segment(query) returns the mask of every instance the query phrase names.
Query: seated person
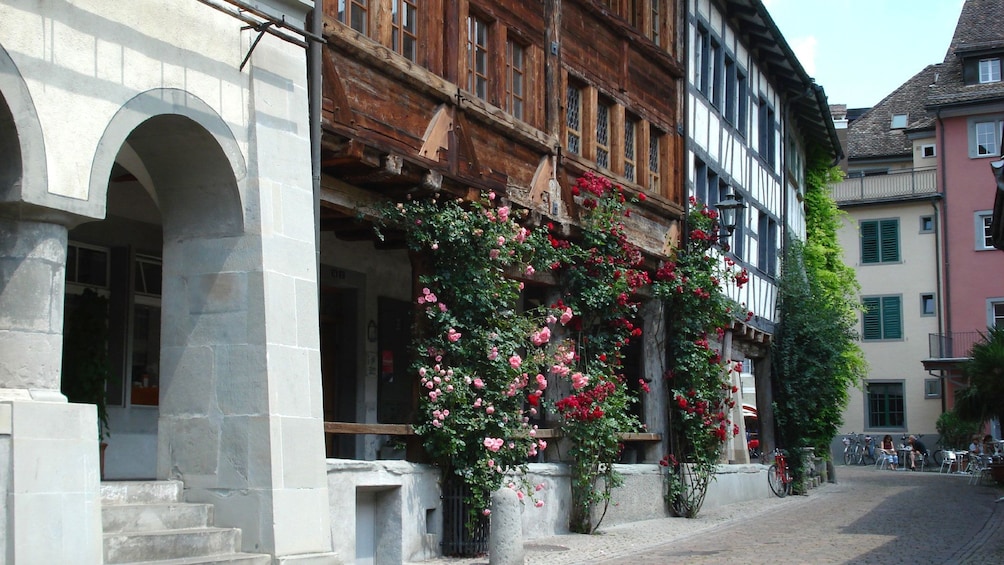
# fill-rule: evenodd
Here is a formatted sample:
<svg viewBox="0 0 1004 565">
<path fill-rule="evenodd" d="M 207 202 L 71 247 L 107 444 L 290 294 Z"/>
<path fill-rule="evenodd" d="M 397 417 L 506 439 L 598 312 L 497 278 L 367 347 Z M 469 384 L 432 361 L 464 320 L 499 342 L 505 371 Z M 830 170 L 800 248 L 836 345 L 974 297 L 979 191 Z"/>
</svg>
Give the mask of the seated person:
<svg viewBox="0 0 1004 565">
<path fill-rule="evenodd" d="M 910 469 L 915 471 L 916 467 L 915 462 L 918 454 L 927 457 L 928 455 L 928 451 L 925 445 L 918 439 L 914 435 L 910 435 L 908 441 L 908 442 L 911 447 L 910 456 Z"/>
<path fill-rule="evenodd" d="M 890 465 L 890 469 L 897 470 L 898 461 L 898 457 L 893 440 L 891 435 L 887 434 L 883 438 L 878 448 L 878 451 L 883 454 L 889 459 Z"/>
<path fill-rule="evenodd" d="M 983 452 L 985 455 L 992 456 L 997 455 L 997 445 L 992 435 L 986 434 L 983 439 Z"/>
<path fill-rule="evenodd" d="M 969 445 L 968 451 L 971 456 L 977 456 L 983 454 L 983 445 L 978 435 L 973 436 Z"/>
</svg>

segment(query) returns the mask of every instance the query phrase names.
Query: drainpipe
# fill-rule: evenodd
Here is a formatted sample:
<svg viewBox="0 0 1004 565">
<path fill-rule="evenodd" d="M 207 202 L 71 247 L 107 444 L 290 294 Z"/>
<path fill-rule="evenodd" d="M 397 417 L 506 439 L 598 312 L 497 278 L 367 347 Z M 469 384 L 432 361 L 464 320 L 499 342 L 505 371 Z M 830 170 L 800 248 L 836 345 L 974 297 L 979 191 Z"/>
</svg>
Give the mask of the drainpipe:
<svg viewBox="0 0 1004 565">
<path fill-rule="evenodd" d="M 944 124 L 940 115 L 941 111 L 940 106 L 936 111 L 937 130 L 939 135 L 940 169 L 941 185 L 939 193 L 942 201 L 942 219 L 944 227 L 944 233 L 948 234 L 947 191 L 947 179 L 945 153 L 945 141 Z M 943 329 L 946 333 L 951 331 L 952 326 L 951 319 L 951 303 L 949 299 L 950 293 L 950 248 L 947 244 L 947 235 L 943 244 L 944 296 L 944 329 L 939 325 L 939 333 Z"/>
<path fill-rule="evenodd" d="M 938 199 L 936 198 L 931 200 L 934 218 L 934 228 L 935 244 L 934 248 L 936 261 L 935 265 L 936 285 L 936 289 L 935 302 L 939 341 L 943 333 L 943 321 L 941 313 L 943 301 L 942 288 L 941 266 L 940 259 L 941 254 L 940 247 L 940 231 L 941 227 L 938 206 Z M 941 407 L 942 413 L 947 412 L 947 387 L 945 379 L 941 377 L 940 381 L 941 397 Z M 941 348 L 939 344 L 939 352 Z"/>
<path fill-rule="evenodd" d="M 307 52 L 308 108 L 309 132 L 310 137 L 314 232 L 315 240 L 315 262 L 317 282 L 317 291 L 320 292 L 320 256 L 320 155 L 321 133 L 322 63 L 322 43 L 318 41 L 311 41 Z M 315 0 L 309 23 L 309 31 L 317 36 L 321 36 L 323 32 L 323 0 Z"/>
</svg>

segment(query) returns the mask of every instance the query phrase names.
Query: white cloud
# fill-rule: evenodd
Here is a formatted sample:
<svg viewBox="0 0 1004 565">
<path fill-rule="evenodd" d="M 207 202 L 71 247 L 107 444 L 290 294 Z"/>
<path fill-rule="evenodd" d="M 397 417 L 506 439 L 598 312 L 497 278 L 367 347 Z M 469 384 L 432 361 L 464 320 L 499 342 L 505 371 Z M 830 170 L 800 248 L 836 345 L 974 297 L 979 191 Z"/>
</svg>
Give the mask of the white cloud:
<svg viewBox="0 0 1004 565">
<path fill-rule="evenodd" d="M 803 67 L 810 76 L 814 77 L 816 72 L 816 67 L 815 63 L 816 55 L 817 39 L 813 36 L 795 38 L 789 41 L 790 46 L 799 60 Z"/>
</svg>

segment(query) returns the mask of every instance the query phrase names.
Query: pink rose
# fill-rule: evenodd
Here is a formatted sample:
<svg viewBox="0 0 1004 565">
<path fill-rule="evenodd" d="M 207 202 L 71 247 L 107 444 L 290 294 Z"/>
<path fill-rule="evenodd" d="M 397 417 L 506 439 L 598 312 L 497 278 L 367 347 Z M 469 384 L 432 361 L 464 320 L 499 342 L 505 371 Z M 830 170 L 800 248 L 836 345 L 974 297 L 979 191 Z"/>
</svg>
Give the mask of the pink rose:
<svg viewBox="0 0 1004 565">
<path fill-rule="evenodd" d="M 560 317 L 560 323 L 565 326 L 573 317 L 573 313 L 571 307 L 567 307 L 562 313 Z"/>
<path fill-rule="evenodd" d="M 551 336 L 550 329 L 546 326 L 531 335 L 531 340 L 536 346 L 540 346 L 548 342 Z"/>
</svg>

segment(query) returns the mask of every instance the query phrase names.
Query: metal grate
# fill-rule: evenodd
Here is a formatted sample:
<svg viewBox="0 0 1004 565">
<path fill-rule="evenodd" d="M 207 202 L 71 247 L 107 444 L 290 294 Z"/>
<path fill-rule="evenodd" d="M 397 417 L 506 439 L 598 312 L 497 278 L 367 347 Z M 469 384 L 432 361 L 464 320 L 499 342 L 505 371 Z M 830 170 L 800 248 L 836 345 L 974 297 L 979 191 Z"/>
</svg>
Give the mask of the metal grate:
<svg viewBox="0 0 1004 565">
<path fill-rule="evenodd" d="M 443 530 L 442 553 L 447 556 L 473 556 L 486 553 L 488 549 L 490 519 L 486 516 L 479 516 L 474 523 L 470 523 L 468 507 L 464 500 L 467 493 L 471 492 L 461 482 L 452 480 L 445 483 L 443 487 Z"/>
</svg>

